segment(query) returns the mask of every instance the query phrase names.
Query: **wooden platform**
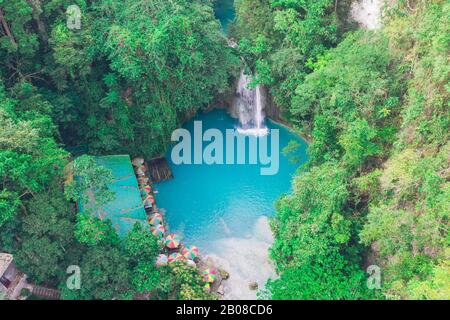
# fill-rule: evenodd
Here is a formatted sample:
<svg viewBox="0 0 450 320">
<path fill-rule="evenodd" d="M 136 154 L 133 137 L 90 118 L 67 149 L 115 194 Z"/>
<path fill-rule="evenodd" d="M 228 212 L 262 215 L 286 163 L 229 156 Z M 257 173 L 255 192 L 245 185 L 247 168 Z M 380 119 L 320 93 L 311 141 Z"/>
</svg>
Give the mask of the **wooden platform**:
<svg viewBox="0 0 450 320">
<path fill-rule="evenodd" d="M 60 300 L 60 291 L 58 290 L 48 288 L 40 286 L 34 286 L 32 289 L 32 294 L 36 296 L 50 300 Z"/>
<path fill-rule="evenodd" d="M 151 181 L 155 183 L 162 182 L 162 181 L 169 180 L 173 178 L 173 174 L 167 161 L 164 157 L 160 157 L 162 158 L 157 158 L 145 161 L 148 169 L 148 174 Z"/>
</svg>

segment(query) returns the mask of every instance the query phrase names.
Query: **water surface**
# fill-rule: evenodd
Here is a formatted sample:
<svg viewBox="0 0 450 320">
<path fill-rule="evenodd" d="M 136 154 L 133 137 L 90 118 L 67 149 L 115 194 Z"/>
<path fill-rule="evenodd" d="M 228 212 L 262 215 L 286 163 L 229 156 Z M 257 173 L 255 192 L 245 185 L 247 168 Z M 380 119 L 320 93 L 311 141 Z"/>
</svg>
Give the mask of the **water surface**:
<svg viewBox="0 0 450 320">
<path fill-rule="evenodd" d="M 306 143 L 299 137 L 280 125 L 266 120 L 269 129 L 280 129 L 279 171 L 276 175 L 264 176 L 260 174 L 261 165 L 205 165 L 176 165 L 171 161 L 170 150 L 167 156 L 175 179 L 156 184 L 157 193 L 156 198 L 158 206 L 166 211 L 165 215 L 170 231 L 182 235 L 186 243 L 197 245 L 203 254 L 209 254 L 225 266 L 232 275 L 232 282 L 242 281 L 240 291 L 229 295 L 234 298 L 254 298 L 254 292 L 245 291 L 250 281 L 256 281 L 262 285 L 271 272 L 267 259 L 267 249 L 272 241 L 267 219 L 275 213 L 274 203 L 282 194 L 290 191 L 292 178 L 300 164 L 306 161 Z M 194 120 L 202 120 L 203 129 L 216 128 L 225 133 L 226 129 L 236 128 L 237 120 L 233 119 L 223 110 L 215 110 L 210 113 L 199 115 L 183 126 L 193 134 Z M 290 141 L 295 141 L 300 145 L 294 155 L 286 156 L 281 151 Z M 240 286 L 235 282 L 235 289 Z M 248 147 L 246 151 L 248 160 Z"/>
<path fill-rule="evenodd" d="M 225 32 L 227 32 L 228 28 L 228 24 L 234 20 L 235 19 L 235 15 L 234 0 L 216 0 L 214 4 L 214 10 L 216 18 L 219 19 Z"/>
</svg>

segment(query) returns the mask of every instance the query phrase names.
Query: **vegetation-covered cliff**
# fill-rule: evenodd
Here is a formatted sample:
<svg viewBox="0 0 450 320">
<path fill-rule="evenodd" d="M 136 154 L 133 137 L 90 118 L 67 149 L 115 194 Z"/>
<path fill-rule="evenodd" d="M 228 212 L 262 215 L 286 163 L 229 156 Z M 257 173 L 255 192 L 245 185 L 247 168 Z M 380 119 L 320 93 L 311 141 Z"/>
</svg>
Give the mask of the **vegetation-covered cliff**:
<svg viewBox="0 0 450 320">
<path fill-rule="evenodd" d="M 311 140 L 308 163 L 300 169 L 293 182 L 293 192 L 278 200 L 276 217 L 271 221 L 275 240 L 270 252 L 280 277 L 269 281 L 262 296 L 277 299 L 450 299 L 449 228 L 449 89 L 450 2 L 446 0 L 387 0 L 381 30 L 360 30 L 347 18 L 351 0 L 235 0 L 237 20 L 229 26 L 229 35 L 238 42 L 237 49 L 230 48 L 214 14 L 212 0 L 98 0 L 0 0 L 0 250 L 12 253 L 19 268 L 28 274 L 30 282 L 65 289 L 66 267 L 74 264 L 83 267 L 83 290 L 74 292 L 63 290 L 63 298 L 76 299 L 151 298 L 202 299 L 212 298 L 204 289 L 197 273 L 181 265 L 175 268 L 154 268 L 157 251 L 156 238 L 147 230 L 137 227 L 123 240 L 118 239 L 110 224 L 78 216 L 63 189 L 64 174 L 71 152 L 97 154 L 124 153 L 151 157 L 166 151 L 171 132 L 190 114 L 208 106 L 215 96 L 228 90 L 241 68 L 241 56 L 257 76 L 254 82 L 265 85 L 283 118 Z M 370 290 L 367 285 L 366 267 L 377 265 L 381 272 L 381 289 Z M 67 24 L 67 7 L 75 4 L 81 9 L 80 28 Z M 85 175 L 94 181 L 103 174 L 88 163 Z"/>
<path fill-rule="evenodd" d="M 195 272 L 188 268 L 155 269 L 155 240 L 149 230 L 136 229 L 124 241 L 119 241 L 111 226 L 76 214 L 74 207 L 63 194 L 63 174 L 69 158 L 68 150 L 74 153 L 105 154 L 122 153 L 152 157 L 165 151 L 172 132 L 186 115 L 207 106 L 216 94 L 226 90 L 241 62 L 228 46 L 218 21 L 214 17 L 212 1 L 206 0 L 148 0 L 112 1 L 58 0 L 52 1 L 30 0 L 0 0 L 0 250 L 12 253 L 19 268 L 27 273 L 32 283 L 65 287 L 68 265 L 79 265 L 83 271 L 83 290 L 63 293 L 63 298 L 94 299 L 129 298 L 150 292 L 158 299 L 181 298 L 188 299 L 209 297 L 204 291 Z M 91 181 L 98 181 L 103 173 L 87 167 Z M 100 238 L 88 237 L 100 233 Z"/>
<path fill-rule="evenodd" d="M 348 11 L 349 1 L 237 0 L 237 20 L 232 30 L 247 61 L 259 73 L 259 82 L 268 86 L 285 118 L 312 140 L 309 149 L 310 160 L 293 181 L 293 193 L 284 197 L 277 203 L 277 214 L 272 224 L 276 239 L 271 252 L 281 278 L 268 282 L 269 296 L 276 299 L 357 299 L 372 298 L 417 299 L 448 298 L 450 274 L 448 248 L 449 188 L 449 118 L 449 34 L 450 3 L 446 1 L 390 1 L 385 8 L 384 27 L 375 31 L 355 30 L 344 13 Z M 366 283 L 368 264 L 380 267 L 382 283 L 380 290 L 369 290 Z"/>
</svg>

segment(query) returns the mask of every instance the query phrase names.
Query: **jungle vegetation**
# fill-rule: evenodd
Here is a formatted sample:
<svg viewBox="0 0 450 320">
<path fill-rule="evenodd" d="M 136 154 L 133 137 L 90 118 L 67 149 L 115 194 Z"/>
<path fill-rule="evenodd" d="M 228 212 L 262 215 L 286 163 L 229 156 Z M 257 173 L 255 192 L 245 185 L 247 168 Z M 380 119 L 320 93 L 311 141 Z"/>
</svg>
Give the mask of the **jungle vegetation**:
<svg viewBox="0 0 450 320">
<path fill-rule="evenodd" d="M 229 91 L 242 66 L 241 58 L 258 76 L 254 81 L 265 86 L 284 120 L 310 140 L 308 161 L 293 180 L 293 192 L 279 199 L 271 225 L 276 239 L 270 253 L 280 277 L 270 280 L 260 296 L 275 299 L 450 299 L 449 228 L 449 90 L 450 1 L 446 0 L 395 0 L 384 8 L 383 27 L 378 30 L 361 30 L 348 19 L 350 0 L 235 0 L 237 18 L 229 27 L 229 36 L 238 41 L 237 49 L 230 48 L 218 21 L 214 17 L 213 0 L 48 0 L 0 0 L 0 251 L 13 253 L 17 264 L 37 284 L 61 288 L 65 299 L 209 299 L 197 274 L 185 266 L 154 268 L 158 245 L 154 235 L 137 226 L 121 241 L 110 224 L 87 216 L 78 216 L 73 201 L 84 195 L 81 186 L 65 187 L 65 170 L 71 165 L 100 191 L 109 177 L 86 156 L 71 162 L 72 157 L 86 153 L 94 155 L 120 153 L 150 157 L 163 153 L 168 146 L 171 132 L 199 110 L 210 107 L 216 97 Z M 80 265 L 85 273 L 82 290 L 66 291 L 67 265 Z M 381 288 L 373 290 L 367 287 L 367 268 L 375 264 L 381 269 Z M 70 29 L 67 23 L 67 8 L 75 3 L 81 10 L 81 29 Z"/>
<path fill-rule="evenodd" d="M 379 30 L 359 30 L 347 20 L 349 1 L 257 0 L 236 0 L 237 18 L 232 31 L 247 62 L 259 75 L 258 82 L 266 85 L 276 104 L 282 110 L 283 118 L 310 139 L 309 159 L 293 182 L 293 192 L 278 201 L 276 217 L 271 221 L 276 240 L 270 251 L 280 277 L 269 281 L 264 296 L 276 299 L 444 299 L 450 298 L 449 232 L 449 130 L 450 126 L 449 91 L 449 37 L 450 1 L 394 1 L 384 8 L 383 27 Z M 379 267 L 381 278 L 381 289 L 369 290 L 367 268 L 372 265 Z"/>
<path fill-rule="evenodd" d="M 83 185 L 64 188 L 65 171 L 72 157 L 86 153 L 93 155 L 119 153 L 151 157 L 163 153 L 168 146 L 171 132 L 199 109 L 208 107 L 216 95 L 228 89 L 240 67 L 240 60 L 227 45 L 226 38 L 214 16 L 212 1 L 208 0 L 143 0 L 105 1 L 65 0 L 0 0 L 0 250 L 14 254 L 17 266 L 29 275 L 29 281 L 51 287 L 63 287 L 63 298 L 84 299 L 100 299 L 148 297 L 164 299 L 195 299 L 208 297 L 196 272 L 182 265 L 171 268 L 155 268 L 154 263 L 158 250 L 153 233 L 136 227 L 125 240 L 119 240 L 111 225 L 86 215 L 77 216 L 74 203 L 83 193 Z M 94 187 L 103 192 L 107 176 L 102 168 L 94 168 L 92 159 L 84 156 L 69 165 L 85 178 L 85 187 Z M 78 264 L 84 273 L 82 290 L 66 290 L 66 267 Z M 80 25 L 67 23 L 78 17 L 67 11 L 74 4 L 80 9 Z"/>
</svg>

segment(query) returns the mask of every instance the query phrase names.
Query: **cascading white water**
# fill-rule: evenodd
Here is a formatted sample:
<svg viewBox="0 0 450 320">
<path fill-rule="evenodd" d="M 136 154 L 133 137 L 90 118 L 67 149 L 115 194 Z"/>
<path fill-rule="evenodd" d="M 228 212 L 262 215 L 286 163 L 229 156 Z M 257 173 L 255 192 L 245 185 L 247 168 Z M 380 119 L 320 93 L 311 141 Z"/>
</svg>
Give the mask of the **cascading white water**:
<svg viewBox="0 0 450 320">
<path fill-rule="evenodd" d="M 263 108 L 263 104 L 260 85 L 258 85 L 255 89 L 255 103 L 256 107 L 255 114 L 256 128 L 258 129 L 262 129 L 263 121 L 264 121 Z"/>
<path fill-rule="evenodd" d="M 234 102 L 234 111 L 238 116 L 240 124 L 238 131 L 243 134 L 259 136 L 263 136 L 267 134 L 268 130 L 264 123 L 264 102 L 260 85 L 255 88 L 248 88 L 251 81 L 251 76 L 246 75 L 242 70 L 238 83 Z"/>
</svg>

